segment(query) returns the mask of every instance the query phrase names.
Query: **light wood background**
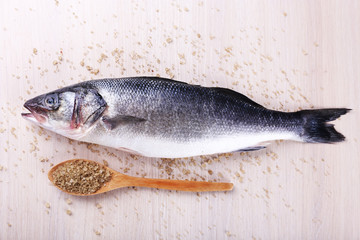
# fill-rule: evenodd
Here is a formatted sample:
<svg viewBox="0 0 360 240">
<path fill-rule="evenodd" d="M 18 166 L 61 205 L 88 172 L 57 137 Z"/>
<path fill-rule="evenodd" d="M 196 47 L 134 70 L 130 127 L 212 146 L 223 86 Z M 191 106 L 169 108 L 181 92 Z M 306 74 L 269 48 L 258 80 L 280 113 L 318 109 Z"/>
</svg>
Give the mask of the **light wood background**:
<svg viewBox="0 0 360 240">
<path fill-rule="evenodd" d="M 359 148 L 360 60 L 360 1 L 154 1 L 16 1 L 0 1 L 0 239 L 360 239 L 360 152 Z M 347 137 L 346 142 L 332 145 L 288 142 L 275 142 L 267 150 L 245 154 L 236 153 L 227 155 L 198 157 L 191 159 L 152 159 L 130 155 L 113 149 L 71 141 L 35 126 L 20 117 L 25 100 L 57 88 L 85 80 L 109 77 L 137 76 L 141 75 L 158 75 L 196 84 L 227 87 L 243 93 L 269 108 L 292 111 L 302 108 L 347 107 L 354 110 L 335 122 L 337 129 Z M 187 193 L 152 189 L 126 188 L 95 197 L 81 198 L 64 194 L 50 184 L 46 175 L 52 165 L 71 158 L 85 158 L 101 162 L 105 159 L 112 168 L 129 175 L 159 178 L 208 180 L 234 182 L 235 190 L 227 193 Z"/>
</svg>

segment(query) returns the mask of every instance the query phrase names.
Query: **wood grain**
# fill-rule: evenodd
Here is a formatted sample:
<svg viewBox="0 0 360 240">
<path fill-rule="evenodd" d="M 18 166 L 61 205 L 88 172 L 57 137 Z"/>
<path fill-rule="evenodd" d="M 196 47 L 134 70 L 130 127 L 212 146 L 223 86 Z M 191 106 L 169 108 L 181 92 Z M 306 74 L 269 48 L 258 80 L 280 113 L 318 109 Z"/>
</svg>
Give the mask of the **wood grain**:
<svg viewBox="0 0 360 240">
<path fill-rule="evenodd" d="M 186 1 L 24 1 L 0 1 L 0 221 L 0 239 L 228 239 L 360 239 L 360 152 L 359 148 L 360 68 L 360 6 L 359 1 Z M 348 107 L 354 110 L 335 122 L 337 129 L 348 138 L 345 142 L 331 145 L 288 142 L 275 142 L 264 151 L 242 154 L 238 153 L 182 159 L 152 159 L 132 155 L 113 149 L 72 141 L 32 125 L 20 117 L 25 100 L 56 88 L 89 79 L 142 75 L 158 75 L 200 85 L 227 87 L 243 93 L 266 107 L 286 111 L 310 108 L 333 107 Z M 127 188 L 88 198 L 74 197 L 61 192 L 48 182 L 47 173 L 53 164 L 72 158 L 82 158 L 108 162 L 111 168 L 131 176 L 185 180 L 234 182 L 234 190 L 226 193 L 192 193 L 140 188 Z"/>
</svg>

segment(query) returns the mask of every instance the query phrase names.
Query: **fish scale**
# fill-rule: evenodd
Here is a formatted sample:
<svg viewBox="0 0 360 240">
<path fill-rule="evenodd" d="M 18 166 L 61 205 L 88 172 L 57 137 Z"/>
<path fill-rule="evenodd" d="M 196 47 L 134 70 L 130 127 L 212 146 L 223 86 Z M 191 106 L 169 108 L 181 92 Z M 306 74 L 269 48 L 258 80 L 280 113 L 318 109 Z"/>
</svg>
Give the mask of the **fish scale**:
<svg viewBox="0 0 360 240">
<path fill-rule="evenodd" d="M 184 130 L 189 128 L 204 127 L 214 125 L 213 134 L 228 134 L 228 131 L 241 131 L 244 129 L 258 131 L 257 126 L 259 126 L 259 122 L 263 123 L 261 130 L 272 126 L 282 128 L 281 122 L 287 121 L 288 125 L 290 125 L 289 119 L 287 119 L 286 113 L 278 113 L 265 109 L 249 106 L 245 103 L 218 92 L 210 88 L 206 88 L 174 82 L 174 83 L 165 81 L 160 85 L 154 84 L 154 81 L 147 81 L 143 78 L 137 79 L 125 79 L 118 82 L 114 82 L 114 86 L 106 86 L 106 80 L 92 82 L 93 86 L 104 91 L 109 91 L 121 94 L 122 89 L 127 89 L 131 95 L 138 94 L 142 96 L 146 96 L 146 99 L 129 98 L 129 102 L 123 104 L 119 103 L 120 106 L 131 104 L 135 102 L 135 106 L 136 112 L 129 112 L 123 114 L 138 115 L 142 115 L 143 108 L 137 105 L 151 106 L 158 109 L 153 109 L 149 112 L 144 113 L 144 115 L 157 115 L 162 119 L 156 119 L 156 123 L 160 125 L 167 122 L 173 122 L 172 126 L 176 125 L 180 127 Z M 187 120 L 192 121 L 190 125 L 181 124 L 183 120 Z M 176 112 L 183 113 L 184 118 L 176 117 Z M 162 104 L 159 106 L 152 104 L 158 100 Z M 173 89 L 177 89 L 178 93 L 174 93 Z M 184 132 L 184 134 L 189 134 L 192 132 Z M 169 115 L 171 116 L 166 118 L 163 117 Z M 244 111 L 248 114 L 243 115 Z M 107 96 L 107 93 L 102 94 Z"/>
</svg>

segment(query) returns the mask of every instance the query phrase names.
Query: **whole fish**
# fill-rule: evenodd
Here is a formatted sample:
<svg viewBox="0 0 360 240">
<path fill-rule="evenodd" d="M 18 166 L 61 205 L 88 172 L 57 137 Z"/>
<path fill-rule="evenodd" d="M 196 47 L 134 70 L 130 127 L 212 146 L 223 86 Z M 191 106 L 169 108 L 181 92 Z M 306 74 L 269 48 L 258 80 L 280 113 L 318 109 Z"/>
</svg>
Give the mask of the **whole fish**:
<svg viewBox="0 0 360 240">
<path fill-rule="evenodd" d="M 285 112 L 270 110 L 256 103 L 245 96 L 232 90 L 218 87 L 202 87 L 168 79 L 153 77 L 135 77 L 131 78 L 109 79 L 87 81 L 41 95 L 27 101 L 24 105 L 31 113 L 22 113 L 23 117 L 42 127 L 72 139 L 111 147 L 150 157 L 176 158 L 239 151 L 250 151 L 265 148 L 264 142 L 280 139 L 314 143 L 330 143 L 343 141 L 345 137 L 334 129 L 333 125 L 326 123 L 338 118 L 350 110 L 345 108 L 337 108 L 313 110 L 304 110 L 296 112 Z"/>
</svg>

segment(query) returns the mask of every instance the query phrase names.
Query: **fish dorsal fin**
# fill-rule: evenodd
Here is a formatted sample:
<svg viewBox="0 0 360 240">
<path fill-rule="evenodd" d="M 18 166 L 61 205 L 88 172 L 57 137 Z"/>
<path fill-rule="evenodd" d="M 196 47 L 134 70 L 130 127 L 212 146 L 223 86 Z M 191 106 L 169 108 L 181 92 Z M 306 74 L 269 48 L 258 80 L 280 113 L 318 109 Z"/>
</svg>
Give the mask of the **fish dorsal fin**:
<svg viewBox="0 0 360 240">
<path fill-rule="evenodd" d="M 209 88 L 212 89 L 222 94 L 230 96 L 236 99 L 238 99 L 252 106 L 260 108 L 266 108 L 261 105 L 255 102 L 249 98 L 242 94 L 233 90 L 225 88 L 217 87 L 213 87 Z M 171 83 L 175 83 L 179 84 L 190 85 L 188 83 L 170 79 L 165 78 L 153 77 L 141 77 L 143 78 L 151 80 L 168 82 Z M 200 87 L 200 85 L 191 85 L 193 86 Z"/>
<path fill-rule="evenodd" d="M 227 95 L 240 100 L 249 104 L 250 105 L 255 106 L 253 107 L 266 108 L 261 105 L 255 102 L 249 98 L 242 94 L 233 90 L 225 88 L 215 87 L 210 88 L 216 91 L 225 95 Z"/>
<path fill-rule="evenodd" d="M 161 81 L 165 82 L 174 83 L 188 85 L 188 83 L 175 80 L 166 78 L 156 77 L 149 77 L 148 77 L 145 76 L 140 78 L 144 78 L 150 80 Z"/>
<path fill-rule="evenodd" d="M 103 116 L 102 119 L 102 120 L 105 125 L 107 129 L 112 130 L 118 127 L 119 125 L 130 124 L 140 123 L 141 122 L 146 121 L 145 119 L 132 116 L 124 115 L 118 115 L 114 117 Z"/>
</svg>

